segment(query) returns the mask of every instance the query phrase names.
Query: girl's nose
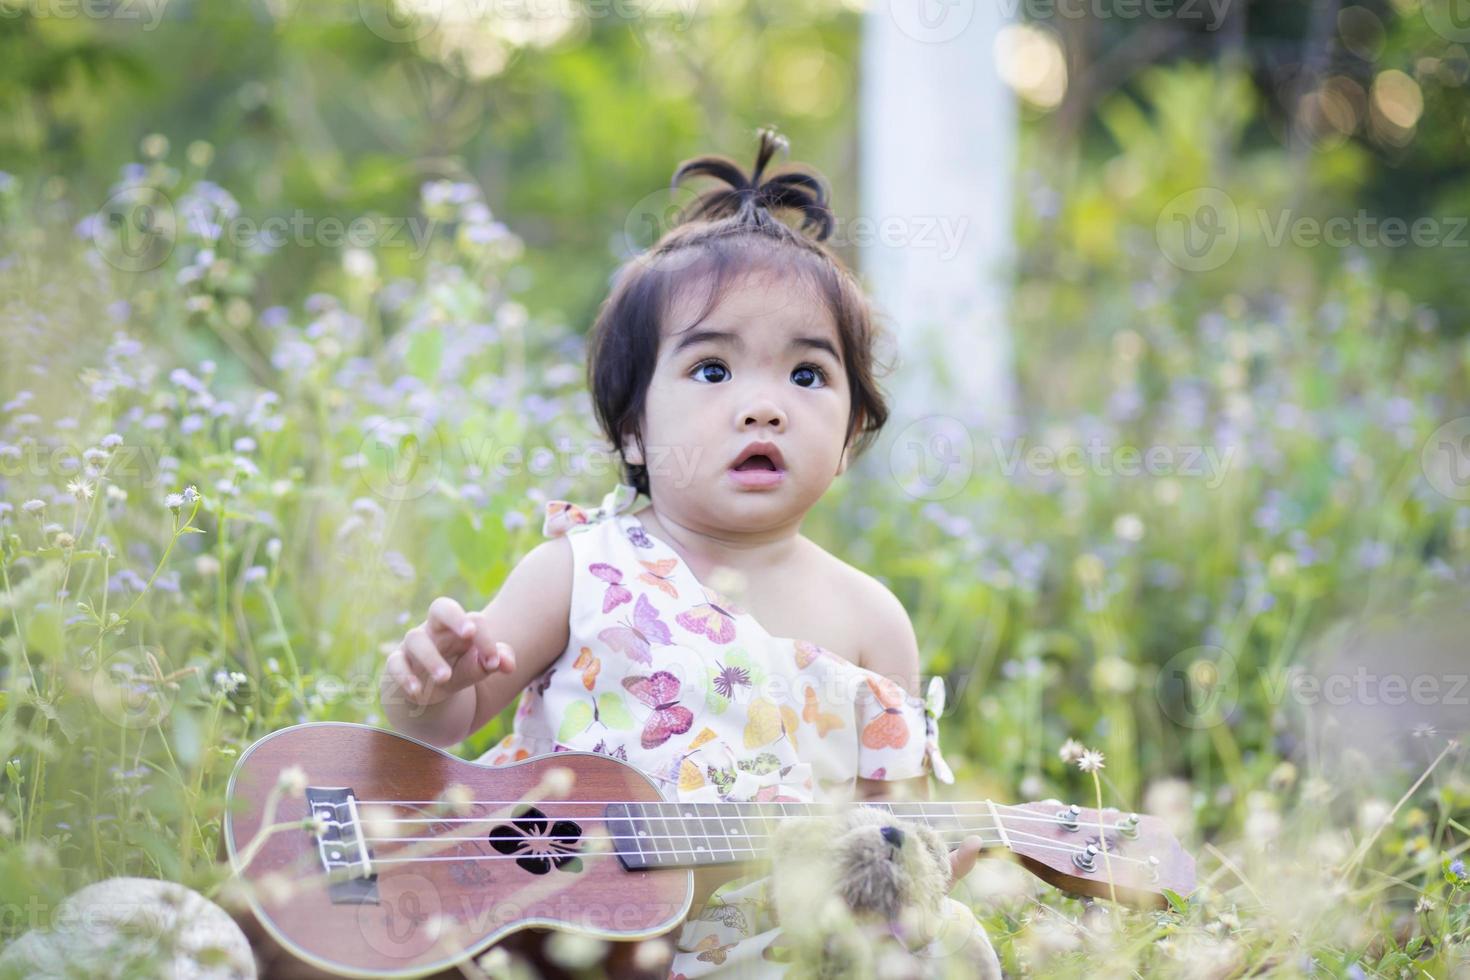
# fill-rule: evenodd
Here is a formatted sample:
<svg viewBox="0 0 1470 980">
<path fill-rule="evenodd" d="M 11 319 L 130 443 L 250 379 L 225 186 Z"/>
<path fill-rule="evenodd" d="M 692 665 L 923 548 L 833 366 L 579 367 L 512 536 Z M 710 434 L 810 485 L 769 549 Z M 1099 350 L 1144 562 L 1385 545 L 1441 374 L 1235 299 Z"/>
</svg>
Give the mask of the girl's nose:
<svg viewBox="0 0 1470 980">
<path fill-rule="evenodd" d="M 741 416 L 740 428 L 748 428 L 752 426 L 771 425 L 779 431 L 784 429 L 786 422 L 786 416 L 783 410 L 772 401 L 763 399 L 755 404 L 748 406 Z"/>
</svg>

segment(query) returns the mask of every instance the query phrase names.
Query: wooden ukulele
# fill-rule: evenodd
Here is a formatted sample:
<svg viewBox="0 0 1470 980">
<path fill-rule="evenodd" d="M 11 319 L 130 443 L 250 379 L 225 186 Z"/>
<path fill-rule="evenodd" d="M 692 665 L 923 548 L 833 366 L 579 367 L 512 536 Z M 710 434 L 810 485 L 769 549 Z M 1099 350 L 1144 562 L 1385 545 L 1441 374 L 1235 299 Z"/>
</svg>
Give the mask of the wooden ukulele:
<svg viewBox="0 0 1470 980">
<path fill-rule="evenodd" d="M 245 888 L 254 921 L 293 957 L 333 974 L 360 977 L 412 977 L 447 970 L 522 931 L 564 930 L 622 942 L 658 936 L 677 929 L 721 882 L 752 870 L 776 821 L 856 804 L 791 803 L 682 803 L 665 800 L 651 778 L 625 762 L 595 752 L 555 752 L 496 767 L 464 761 L 439 748 L 395 732 L 349 723 L 307 723 L 268 734 L 243 752 L 229 780 L 222 847 Z M 983 802 L 871 802 L 905 819 L 925 822 L 952 844 L 974 833 L 1059 889 L 1143 906 L 1163 906 L 1165 889 L 1187 896 L 1195 887 L 1194 861 L 1154 817 L 1036 802 L 1012 806 Z M 305 772 L 305 793 L 290 791 L 294 766 Z"/>
</svg>

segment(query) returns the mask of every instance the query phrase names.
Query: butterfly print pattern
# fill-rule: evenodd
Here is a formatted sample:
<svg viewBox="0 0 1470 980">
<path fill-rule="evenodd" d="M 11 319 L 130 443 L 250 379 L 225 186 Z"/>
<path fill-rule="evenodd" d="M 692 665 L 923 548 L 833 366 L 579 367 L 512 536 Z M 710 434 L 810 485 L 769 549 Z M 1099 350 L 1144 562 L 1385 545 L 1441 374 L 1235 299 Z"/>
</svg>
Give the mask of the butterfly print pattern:
<svg viewBox="0 0 1470 980">
<path fill-rule="evenodd" d="M 659 671 L 649 676 L 625 677 L 622 682 L 624 687 L 653 711 L 644 726 L 641 737 L 641 747 L 648 749 L 662 744 L 674 735 L 687 732 L 693 723 L 693 715 L 690 710 L 678 704 L 681 683 L 673 674 L 666 671 Z"/>
<path fill-rule="evenodd" d="M 602 612 L 609 612 L 620 604 L 632 601 L 632 593 L 622 585 L 622 572 L 612 565 L 600 562 L 589 565 L 589 572 L 593 575 L 607 584 L 602 606 Z"/>
<path fill-rule="evenodd" d="M 668 627 L 659 618 L 657 611 L 646 594 L 640 594 L 634 608 L 633 623 L 626 622 L 600 630 L 597 635 L 600 640 L 609 647 L 642 664 L 652 664 L 652 644 L 673 645 L 673 639 Z"/>
<path fill-rule="evenodd" d="M 697 635 L 702 635 L 717 644 L 728 644 L 737 637 L 734 616 L 740 612 L 729 600 L 706 588 L 703 592 L 706 598 L 690 609 L 677 615 L 674 620 L 686 630 Z"/>
<path fill-rule="evenodd" d="M 486 764 L 501 765 L 552 752 L 590 751 L 630 764 L 655 782 L 670 800 L 801 802 L 846 796 L 858 778 L 894 780 L 947 773 L 937 749 L 942 700 L 922 700 L 849 659 L 859 651 L 836 652 L 808 639 L 774 636 L 753 613 L 702 582 L 678 552 L 639 517 L 637 492 L 621 483 L 596 506 L 566 501 L 548 501 L 542 529 L 547 537 L 565 536 L 571 547 L 572 595 L 566 649 L 523 690 L 511 731 L 480 758 Z M 688 919 L 673 937 L 676 952 L 668 975 L 692 978 L 718 972 L 775 977 L 781 965 L 761 957 L 780 935 L 763 878 L 733 880 L 713 892 L 700 916 Z M 555 879 L 571 870 L 571 854 L 556 846 L 572 835 L 548 823 L 529 838 L 505 833 L 499 845 L 523 864 L 510 867 Z"/>
</svg>

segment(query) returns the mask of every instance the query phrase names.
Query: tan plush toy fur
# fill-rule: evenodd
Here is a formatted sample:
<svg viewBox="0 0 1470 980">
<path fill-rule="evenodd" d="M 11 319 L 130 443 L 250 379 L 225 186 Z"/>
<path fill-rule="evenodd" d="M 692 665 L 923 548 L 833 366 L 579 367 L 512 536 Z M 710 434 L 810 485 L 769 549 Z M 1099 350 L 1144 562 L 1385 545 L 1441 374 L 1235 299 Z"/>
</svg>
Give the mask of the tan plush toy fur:
<svg viewBox="0 0 1470 980">
<path fill-rule="evenodd" d="M 924 825 L 899 819 L 878 806 L 850 806 L 833 816 L 805 817 L 784 821 L 776 830 L 772 844 L 772 895 L 785 942 L 791 949 L 790 977 L 957 977 L 1000 980 L 1000 965 L 986 934 L 965 905 L 947 897 L 950 870 L 948 849 L 936 832 Z"/>
</svg>

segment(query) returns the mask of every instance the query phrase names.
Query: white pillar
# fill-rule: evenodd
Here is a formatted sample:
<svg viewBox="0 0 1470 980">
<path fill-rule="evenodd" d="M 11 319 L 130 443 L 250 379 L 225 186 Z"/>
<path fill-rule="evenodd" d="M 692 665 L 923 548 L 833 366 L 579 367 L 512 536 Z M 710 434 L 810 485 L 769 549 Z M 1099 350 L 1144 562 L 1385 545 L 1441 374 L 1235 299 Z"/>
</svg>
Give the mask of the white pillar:
<svg viewBox="0 0 1470 980">
<path fill-rule="evenodd" d="M 1005 310 L 1011 243 L 1012 172 L 1017 122 L 1013 94 L 996 73 L 993 42 L 1013 5 L 985 0 L 869 0 L 863 31 L 860 129 L 861 217 L 872 223 L 873 241 L 856 249 L 860 270 L 869 285 L 880 315 L 897 337 L 901 367 L 888 380 L 898 430 L 921 415 L 942 414 L 961 419 L 977 443 L 986 440 L 983 430 L 1011 415 L 1014 399 L 1012 352 Z"/>
</svg>

